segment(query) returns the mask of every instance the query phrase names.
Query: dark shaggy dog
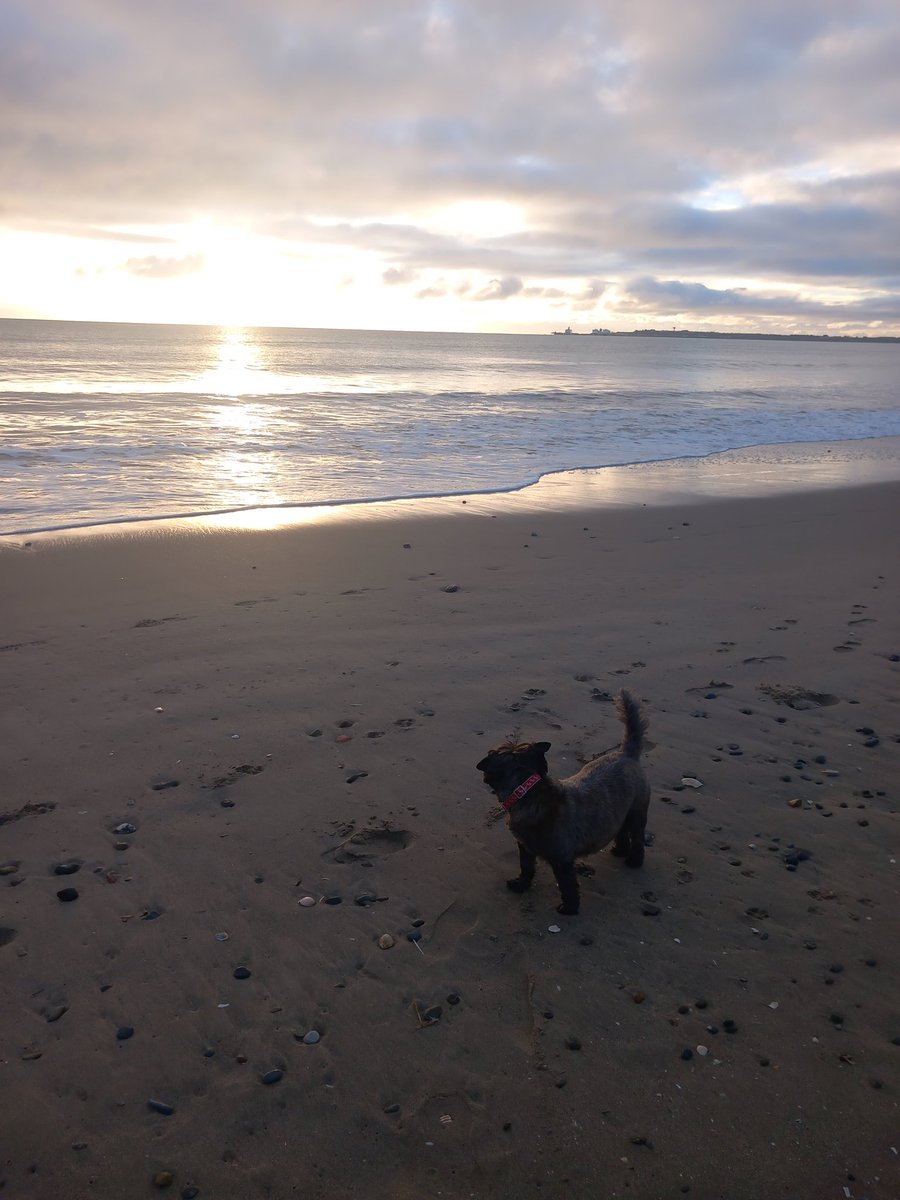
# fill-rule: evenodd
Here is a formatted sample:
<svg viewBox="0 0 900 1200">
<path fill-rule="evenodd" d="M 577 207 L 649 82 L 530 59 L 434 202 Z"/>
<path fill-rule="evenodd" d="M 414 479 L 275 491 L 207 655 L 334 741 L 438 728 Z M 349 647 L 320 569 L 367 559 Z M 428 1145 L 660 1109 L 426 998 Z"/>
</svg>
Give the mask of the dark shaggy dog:
<svg viewBox="0 0 900 1200">
<path fill-rule="evenodd" d="M 612 854 L 625 857 L 627 866 L 640 867 L 644 858 L 644 834 L 650 795 L 649 785 L 639 762 L 647 722 L 636 699 L 624 689 L 616 700 L 617 713 L 626 727 L 620 747 L 590 762 L 573 776 L 558 781 L 549 776 L 545 754 L 550 748 L 550 742 L 521 743 L 508 742 L 491 751 L 476 766 L 507 811 L 507 823 L 519 846 L 520 875 L 506 882 L 511 891 L 522 893 L 532 884 L 538 856 L 550 862 L 563 900 L 557 910 L 564 915 L 578 914 L 579 894 L 574 859 L 597 851 L 615 839 Z"/>
</svg>

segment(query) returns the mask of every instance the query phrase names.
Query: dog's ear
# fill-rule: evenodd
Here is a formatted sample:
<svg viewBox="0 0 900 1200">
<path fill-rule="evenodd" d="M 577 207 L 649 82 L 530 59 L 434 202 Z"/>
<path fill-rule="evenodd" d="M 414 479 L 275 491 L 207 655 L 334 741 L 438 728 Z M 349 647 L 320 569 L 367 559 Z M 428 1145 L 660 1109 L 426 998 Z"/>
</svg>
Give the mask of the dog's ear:
<svg viewBox="0 0 900 1200">
<path fill-rule="evenodd" d="M 534 743 L 534 747 L 544 755 L 551 747 L 551 743 L 547 742 L 537 742 L 539 743 Z"/>
<path fill-rule="evenodd" d="M 479 762 L 476 765 L 476 770 L 484 771 L 487 767 L 492 754 L 489 754 Z"/>
</svg>

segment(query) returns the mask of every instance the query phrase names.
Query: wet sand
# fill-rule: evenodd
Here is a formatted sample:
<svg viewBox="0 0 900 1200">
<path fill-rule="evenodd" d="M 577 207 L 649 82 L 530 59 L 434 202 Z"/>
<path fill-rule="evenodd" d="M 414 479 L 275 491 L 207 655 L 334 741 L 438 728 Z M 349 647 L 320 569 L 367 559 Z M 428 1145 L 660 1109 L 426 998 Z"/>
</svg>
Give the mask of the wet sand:
<svg viewBox="0 0 900 1200">
<path fill-rule="evenodd" d="M 4 774 L 0 821 L 0 924 L 4 1187 L 15 1198 L 169 1195 L 394 1199 L 514 1196 L 888 1198 L 898 1194 L 897 784 L 900 765 L 897 482 L 770 496 L 689 496 L 551 508 L 496 497 L 403 506 L 266 531 L 152 526 L 135 535 L 40 540 L 0 549 Z M 563 776 L 620 737 L 610 697 L 623 685 L 643 699 L 651 724 L 646 765 L 653 788 L 646 865 L 633 872 L 605 852 L 584 863 L 581 916 L 561 919 L 549 868 L 521 899 L 504 888 L 517 863 L 514 845 L 473 764 L 507 734 L 552 741 L 551 769 Z"/>
</svg>

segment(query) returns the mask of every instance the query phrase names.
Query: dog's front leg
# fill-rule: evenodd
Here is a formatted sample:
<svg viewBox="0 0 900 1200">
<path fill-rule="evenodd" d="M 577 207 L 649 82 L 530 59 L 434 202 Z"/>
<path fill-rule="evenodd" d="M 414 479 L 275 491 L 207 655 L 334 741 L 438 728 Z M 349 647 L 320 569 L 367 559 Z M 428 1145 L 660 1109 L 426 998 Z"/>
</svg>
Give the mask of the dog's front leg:
<svg viewBox="0 0 900 1200">
<path fill-rule="evenodd" d="M 579 891 L 574 861 L 551 864 L 560 891 L 562 902 L 556 910 L 563 915 L 577 915 L 579 911 Z"/>
<path fill-rule="evenodd" d="M 522 843 L 518 842 L 518 846 L 520 866 L 520 875 L 516 878 L 507 880 L 507 886 L 512 892 L 522 893 L 530 887 L 534 878 L 536 863 L 536 856 L 527 849 Z"/>
</svg>

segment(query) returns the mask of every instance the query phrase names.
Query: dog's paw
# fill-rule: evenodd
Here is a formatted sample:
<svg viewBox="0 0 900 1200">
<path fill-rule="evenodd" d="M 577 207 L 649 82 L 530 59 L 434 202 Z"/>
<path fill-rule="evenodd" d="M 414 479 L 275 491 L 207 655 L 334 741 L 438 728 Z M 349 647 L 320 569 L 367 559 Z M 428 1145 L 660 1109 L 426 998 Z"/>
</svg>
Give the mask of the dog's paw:
<svg viewBox="0 0 900 1200">
<path fill-rule="evenodd" d="M 579 905 L 568 905 L 564 903 L 558 905 L 556 910 L 560 915 L 569 916 L 574 916 L 579 914 Z"/>
<path fill-rule="evenodd" d="M 524 880 L 520 877 L 505 881 L 507 888 L 515 893 L 520 894 L 524 893 L 531 885 L 531 880 Z"/>
<path fill-rule="evenodd" d="M 609 850 L 610 854 L 617 857 L 624 857 L 629 853 L 629 849 L 627 845 L 625 846 L 615 843 Z"/>
</svg>

